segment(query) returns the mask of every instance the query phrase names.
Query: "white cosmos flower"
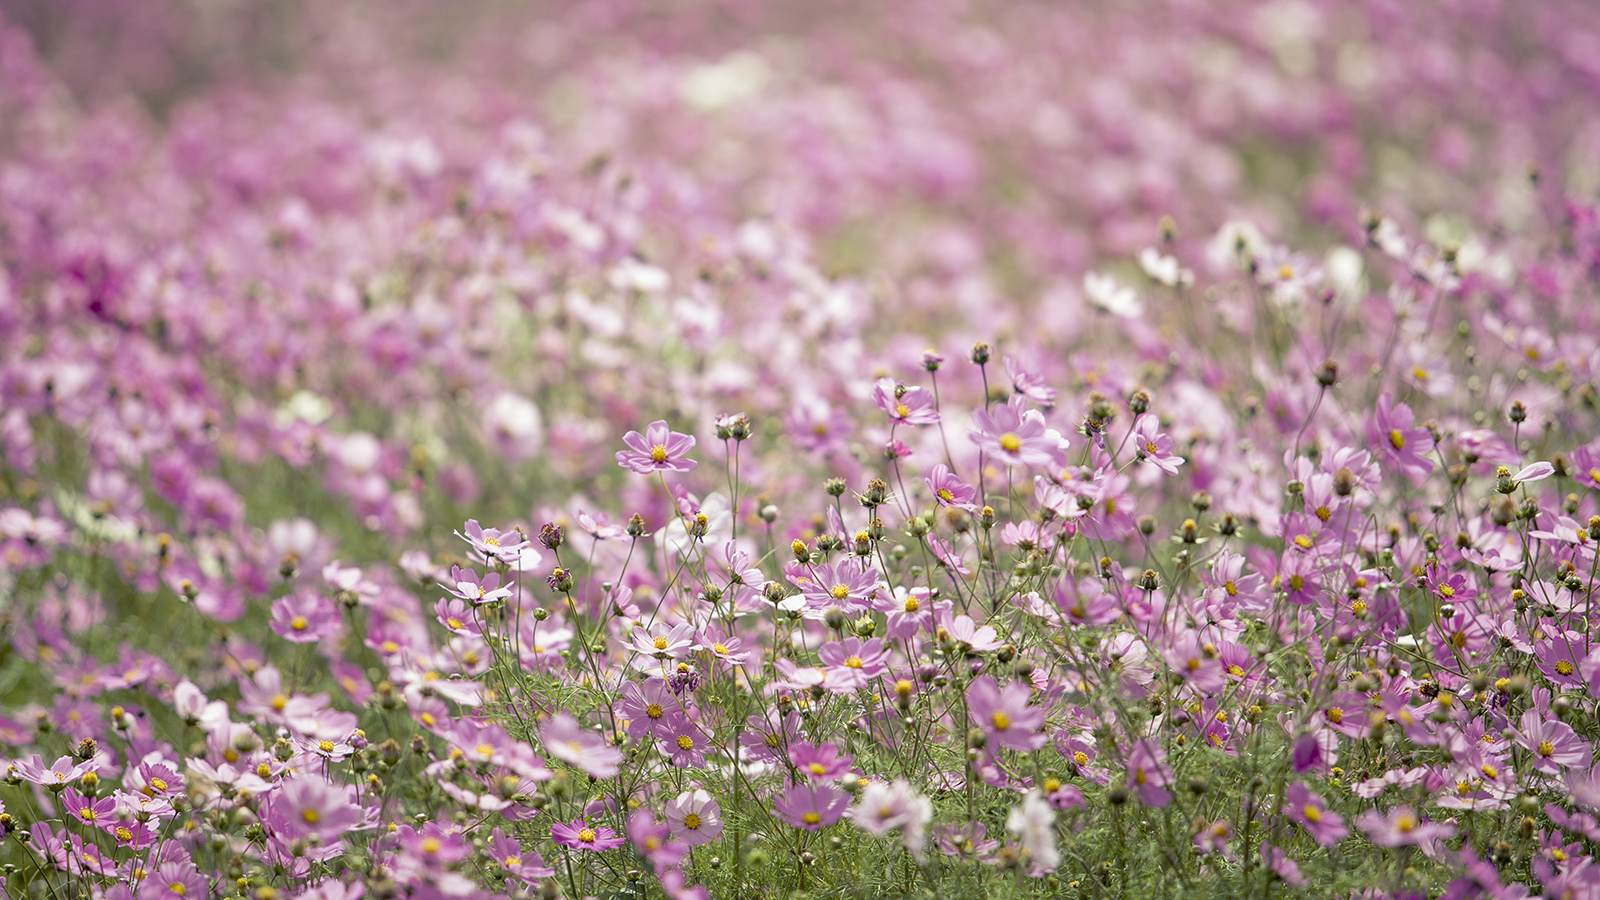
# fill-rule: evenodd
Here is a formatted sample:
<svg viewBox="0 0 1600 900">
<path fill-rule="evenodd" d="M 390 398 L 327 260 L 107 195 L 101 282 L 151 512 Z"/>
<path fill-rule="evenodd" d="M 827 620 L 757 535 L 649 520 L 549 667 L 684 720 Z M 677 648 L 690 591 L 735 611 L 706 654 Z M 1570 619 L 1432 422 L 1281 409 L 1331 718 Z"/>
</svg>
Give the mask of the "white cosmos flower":
<svg viewBox="0 0 1600 900">
<path fill-rule="evenodd" d="M 1122 318 L 1139 318 L 1143 313 L 1142 305 L 1133 289 L 1118 283 L 1114 277 L 1093 272 L 1085 273 L 1083 285 L 1086 299 L 1095 306 Z"/>
</svg>

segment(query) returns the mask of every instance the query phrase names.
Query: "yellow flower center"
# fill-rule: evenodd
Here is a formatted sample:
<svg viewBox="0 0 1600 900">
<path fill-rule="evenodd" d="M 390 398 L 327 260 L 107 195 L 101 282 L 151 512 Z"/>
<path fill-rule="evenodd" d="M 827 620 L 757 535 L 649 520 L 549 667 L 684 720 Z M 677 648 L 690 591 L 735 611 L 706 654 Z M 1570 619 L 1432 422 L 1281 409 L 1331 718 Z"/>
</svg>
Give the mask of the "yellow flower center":
<svg viewBox="0 0 1600 900">
<path fill-rule="evenodd" d="M 863 662 L 859 656 L 850 656 L 845 662 L 845 666 L 856 669 L 860 669 L 863 668 Z"/>
<path fill-rule="evenodd" d="M 1421 367 L 1419 366 L 1413 368 L 1411 374 L 1417 379 L 1421 381 L 1425 381 L 1429 378 L 1427 371 Z"/>
<path fill-rule="evenodd" d="M 650 454 L 653 461 L 657 463 L 661 463 L 666 461 L 668 457 L 667 449 L 662 445 L 657 444 L 652 448 Z"/>
<path fill-rule="evenodd" d="M 845 584 L 837 584 L 831 589 L 830 594 L 834 599 L 844 599 L 849 596 L 849 589 Z"/>
<path fill-rule="evenodd" d="M 1332 707 L 1327 710 L 1326 714 L 1329 721 L 1335 724 L 1339 724 L 1343 722 L 1344 714 L 1342 708 L 1336 707 Z"/>
<path fill-rule="evenodd" d="M 464 623 L 460 619 L 453 617 L 447 618 L 447 624 L 452 630 L 461 629 L 464 627 Z"/>
<path fill-rule="evenodd" d="M 719 642 L 714 642 L 712 648 L 715 653 L 720 654 L 726 654 L 729 652 L 729 648 L 725 645 Z"/>
<path fill-rule="evenodd" d="M 1565 660 L 1560 660 L 1555 664 L 1555 668 L 1559 674 L 1564 676 L 1569 675 L 1573 672 L 1574 668 L 1572 662 Z"/>
<path fill-rule="evenodd" d="M 521 856 L 508 856 L 504 861 L 504 866 L 509 869 L 519 868 L 522 864 Z"/>
<path fill-rule="evenodd" d="M 1086 753 L 1082 751 L 1076 751 L 1073 755 L 1073 759 L 1074 763 L 1080 766 L 1088 765 L 1089 759 Z"/>
<path fill-rule="evenodd" d="M 80 819 L 81 818 L 86 821 L 93 821 L 97 818 L 97 814 L 92 808 L 84 807 L 79 810 Z"/>
<path fill-rule="evenodd" d="M 164 791 L 168 789 L 168 784 L 164 779 L 158 778 L 152 778 L 149 785 L 156 790 L 160 791 Z"/>
<path fill-rule="evenodd" d="M 992 717 L 993 724 L 996 730 L 1003 731 L 1008 729 L 1010 725 L 1010 720 L 1008 715 L 1002 711 L 996 711 Z"/>
<path fill-rule="evenodd" d="M 1186 667 L 1190 672 L 1197 671 L 1201 666 L 1201 660 L 1197 658 L 1192 658 L 1187 661 Z"/>
<path fill-rule="evenodd" d="M 802 815 L 802 820 L 807 824 L 814 825 L 820 823 L 821 817 L 817 812 L 808 812 Z"/>
<path fill-rule="evenodd" d="M 441 848 L 441 842 L 436 838 L 430 837 L 425 839 L 421 844 L 421 848 L 424 853 L 435 854 L 439 852 Z"/>
<path fill-rule="evenodd" d="M 1394 449 L 1399 450 L 1404 448 L 1406 441 L 1404 433 L 1398 429 L 1392 429 L 1389 435 L 1389 440 Z"/>
<path fill-rule="evenodd" d="M 910 411 L 907 405 L 902 403 L 896 405 L 895 410 L 897 417 L 904 418 L 908 416 Z"/>
<path fill-rule="evenodd" d="M 1396 822 L 1396 826 L 1399 831 L 1403 833 L 1408 833 L 1416 828 L 1418 822 L 1413 815 L 1407 814 L 1402 814 Z"/>
<path fill-rule="evenodd" d="M 691 750 L 694 746 L 694 742 L 691 736 L 686 735 L 678 737 L 677 743 L 681 750 Z"/>
<path fill-rule="evenodd" d="M 281 693 L 276 695 L 271 699 L 270 704 L 273 709 L 280 712 L 285 709 L 288 701 L 288 697 Z"/>
<path fill-rule="evenodd" d="M 665 650 L 669 645 L 668 640 L 664 637 L 658 637 L 654 639 L 653 645 L 658 650 Z"/>
<path fill-rule="evenodd" d="M 999 442 L 1002 448 L 1009 452 L 1015 452 L 1019 450 L 1022 444 L 1021 440 L 1015 433 L 1007 432 L 1001 436 Z"/>
<path fill-rule="evenodd" d="M 595 841 L 597 836 L 595 831 L 591 828 L 586 827 L 579 832 L 578 839 L 581 842 L 587 843 Z"/>
<path fill-rule="evenodd" d="M 491 745 L 487 743 L 480 743 L 475 749 L 480 756 L 489 757 L 493 757 L 495 748 Z"/>
<path fill-rule="evenodd" d="M 1318 823 L 1321 819 L 1321 811 L 1317 806 L 1308 803 L 1304 806 L 1302 811 L 1306 819 L 1312 823 Z"/>
<path fill-rule="evenodd" d="M 291 621 L 291 628 L 296 631 L 303 631 L 307 629 L 309 624 L 307 619 L 303 616 L 295 616 Z"/>
<path fill-rule="evenodd" d="M 904 605 L 904 610 L 907 612 L 915 612 L 919 610 L 920 604 L 918 600 L 914 597 L 908 597 Z"/>
<path fill-rule="evenodd" d="M 1305 582 L 1303 576 L 1297 574 L 1290 577 L 1290 582 L 1291 588 L 1296 591 L 1302 590 Z"/>
<path fill-rule="evenodd" d="M 187 890 L 186 886 L 178 882 L 174 882 L 168 886 L 168 891 L 181 897 L 186 895 Z"/>
<path fill-rule="evenodd" d="M 1448 599 L 1454 597 L 1455 591 L 1453 587 L 1449 585 L 1441 585 L 1439 588 L 1439 592 L 1441 596 Z"/>
<path fill-rule="evenodd" d="M 942 488 L 938 490 L 937 495 L 940 499 L 947 503 L 953 502 L 953 493 L 947 489 Z"/>
<path fill-rule="evenodd" d="M 1230 596 L 1237 596 L 1238 592 L 1238 588 L 1235 582 L 1231 580 L 1225 582 L 1224 587 L 1225 592 Z"/>
<path fill-rule="evenodd" d="M 664 714 L 664 709 L 658 704 L 650 704 L 646 710 L 646 714 L 652 719 L 660 719 Z"/>
<path fill-rule="evenodd" d="M 685 827 L 692 830 L 697 829 L 701 826 L 702 820 L 697 814 L 691 813 L 684 820 Z"/>
<path fill-rule="evenodd" d="M 1231 664 L 1226 668 L 1229 674 L 1236 677 L 1243 677 L 1244 671 L 1238 664 Z"/>
<path fill-rule="evenodd" d="M 1314 545 L 1312 540 L 1308 535 L 1302 534 L 1296 536 L 1294 540 L 1295 544 L 1302 549 L 1309 549 Z"/>
<path fill-rule="evenodd" d="M 319 748 L 321 752 L 330 753 L 334 751 L 337 745 L 334 742 L 327 740 L 323 740 L 319 742 Z M 482 752 L 482 745 L 480 745 L 480 752 Z"/>
<path fill-rule="evenodd" d="M 320 815 L 316 809 L 307 809 L 302 812 L 302 820 L 308 824 L 314 824 L 318 823 L 320 819 Z"/>
<path fill-rule="evenodd" d="M 1365 616 L 1368 610 L 1367 604 L 1363 601 L 1357 600 L 1352 603 L 1350 608 L 1353 615 L 1359 618 Z"/>
<path fill-rule="evenodd" d="M 827 770 L 825 766 L 817 762 L 813 762 L 808 767 L 811 772 L 816 775 L 821 776 L 825 774 Z"/>
<path fill-rule="evenodd" d="M 1540 755 L 1544 757 L 1548 757 L 1552 755 L 1554 750 L 1553 743 L 1549 741 L 1543 741 L 1538 745 L 1537 750 Z"/>
</svg>

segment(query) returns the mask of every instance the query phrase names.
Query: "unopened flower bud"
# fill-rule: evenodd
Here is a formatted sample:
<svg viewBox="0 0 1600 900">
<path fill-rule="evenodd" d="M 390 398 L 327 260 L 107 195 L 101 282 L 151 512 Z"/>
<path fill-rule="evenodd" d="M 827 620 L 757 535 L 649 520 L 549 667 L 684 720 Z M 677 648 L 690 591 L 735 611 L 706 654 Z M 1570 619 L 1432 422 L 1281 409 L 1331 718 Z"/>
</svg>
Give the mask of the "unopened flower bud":
<svg viewBox="0 0 1600 900">
<path fill-rule="evenodd" d="M 556 550 L 562 545 L 564 538 L 563 528 L 554 523 L 546 523 L 540 528 L 539 543 L 547 549 Z"/>
<path fill-rule="evenodd" d="M 944 357 L 940 355 L 930 348 L 922 353 L 921 364 L 925 371 L 932 373 L 938 371 L 944 361 Z"/>
<path fill-rule="evenodd" d="M 631 537 L 640 537 L 646 532 L 646 526 L 641 514 L 635 513 L 630 518 L 626 527 L 626 533 Z"/>
<path fill-rule="evenodd" d="M 1134 391 L 1130 396 L 1128 400 L 1129 409 L 1136 416 L 1142 415 L 1149 411 L 1152 400 L 1150 394 L 1145 390 L 1141 388 Z"/>
<path fill-rule="evenodd" d="M 975 364 L 981 366 L 985 365 L 992 357 L 991 347 L 988 343 L 980 341 L 974 344 L 970 357 L 971 361 Z"/>
</svg>

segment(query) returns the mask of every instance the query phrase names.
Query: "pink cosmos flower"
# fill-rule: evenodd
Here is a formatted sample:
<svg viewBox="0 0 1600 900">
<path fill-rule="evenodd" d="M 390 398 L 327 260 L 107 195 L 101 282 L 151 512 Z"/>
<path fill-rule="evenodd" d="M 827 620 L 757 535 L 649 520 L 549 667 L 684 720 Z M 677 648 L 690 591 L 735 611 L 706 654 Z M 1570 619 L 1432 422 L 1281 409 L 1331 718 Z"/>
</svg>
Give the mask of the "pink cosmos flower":
<svg viewBox="0 0 1600 900">
<path fill-rule="evenodd" d="M 1048 427 L 1042 414 L 1036 410 L 1026 410 L 1026 397 L 1017 393 L 1006 405 L 995 407 L 993 411 L 975 410 L 972 417 L 977 428 L 968 430 L 971 440 L 994 461 L 1002 465 L 1022 467 L 1063 468 L 1068 464 L 1065 452 L 1070 443 L 1060 433 Z"/>
<path fill-rule="evenodd" d="M 1053 406 L 1057 398 L 1057 391 L 1045 384 L 1043 377 L 1031 368 L 1019 357 L 1008 354 L 1004 359 L 1004 366 L 1015 392 L 1045 407 Z"/>
<path fill-rule="evenodd" d="M 1173 442 L 1170 436 L 1160 431 L 1159 417 L 1152 413 L 1145 413 L 1136 420 L 1132 441 L 1138 457 L 1151 463 L 1167 475 L 1177 475 L 1178 467 L 1185 462 L 1184 458 L 1173 453 Z"/>
<path fill-rule="evenodd" d="M 1003 689 L 999 688 L 993 677 L 985 675 L 974 680 L 967 691 L 968 706 L 972 718 L 985 733 L 989 745 L 1025 752 L 1031 752 L 1043 746 L 1049 738 L 1038 731 L 1043 727 L 1046 717 L 1044 710 L 1029 705 L 1033 693 L 1031 686 L 1024 682 L 1012 682 Z"/>
<path fill-rule="evenodd" d="M 624 684 L 616 710 L 619 716 L 627 720 L 629 737 L 635 741 L 647 738 L 664 738 L 668 731 L 677 727 L 676 720 L 682 717 L 683 713 L 678 700 L 665 680 L 659 677 L 650 677 L 642 685 L 633 681 Z"/>
<path fill-rule="evenodd" d="M 1172 638 L 1171 643 L 1161 649 L 1161 656 L 1176 674 L 1197 691 L 1214 694 L 1221 691 L 1226 684 L 1225 671 L 1215 646 L 1202 640 L 1198 632 L 1186 630 Z"/>
<path fill-rule="evenodd" d="M 838 822 L 844 815 L 849 805 L 849 796 L 839 788 L 825 784 L 812 785 L 802 782 L 790 784 L 785 791 L 774 803 L 774 808 L 780 818 L 796 827 L 811 831 L 815 831 Z"/>
<path fill-rule="evenodd" d="M 1321 797 L 1311 792 L 1305 782 L 1295 781 L 1285 790 L 1285 803 L 1282 809 L 1283 814 L 1300 825 L 1315 840 L 1324 847 L 1331 847 L 1348 835 L 1348 830 L 1339 814 L 1326 809 Z"/>
<path fill-rule="evenodd" d="M 1365 832 L 1373 843 L 1379 846 L 1393 848 L 1402 846 L 1427 844 L 1452 836 L 1456 830 L 1454 826 L 1420 819 L 1411 807 L 1403 805 L 1395 808 L 1386 816 L 1373 809 L 1365 812 L 1355 820 L 1355 824 Z"/>
<path fill-rule="evenodd" d="M 629 450 L 616 452 L 617 465 L 640 474 L 649 474 L 660 471 L 691 472 L 697 467 L 697 462 L 684 457 L 696 444 L 696 439 L 692 436 L 671 431 L 666 420 L 658 420 L 647 426 L 644 436 L 635 431 L 629 431 L 623 439 Z"/>
<path fill-rule="evenodd" d="M 1173 779 L 1172 771 L 1165 761 L 1165 750 L 1159 745 L 1147 740 L 1142 740 L 1134 744 L 1129 753 L 1126 766 L 1128 782 L 1127 787 L 1134 792 L 1145 805 L 1155 808 L 1163 808 L 1171 801 L 1171 794 L 1165 789 Z"/>
<path fill-rule="evenodd" d="M 975 509 L 978 496 L 976 488 L 956 477 L 947 465 L 942 463 L 933 465 L 924 476 L 925 482 L 937 501 L 942 505 L 955 507 L 971 511 Z"/>
<path fill-rule="evenodd" d="M 547 866 L 539 853 L 533 850 L 524 850 L 520 841 L 505 834 L 501 828 L 497 827 L 492 831 L 487 850 L 491 859 L 509 874 L 528 884 L 554 875 L 554 869 Z"/>
<path fill-rule="evenodd" d="M 825 563 L 803 571 L 804 575 L 797 582 L 808 605 L 819 610 L 837 606 L 850 615 L 861 612 L 878 592 L 885 591 L 877 571 L 852 560 L 842 559 L 835 563 Z"/>
<path fill-rule="evenodd" d="M 568 763 L 596 778 L 611 778 L 616 776 L 622 757 L 621 751 L 609 743 L 603 735 L 582 727 L 572 715 L 562 712 L 549 719 L 540 730 L 540 738 L 551 757 Z"/>
<path fill-rule="evenodd" d="M 706 764 L 706 750 L 712 746 L 696 723 L 687 716 L 681 716 L 676 719 L 665 729 L 658 746 L 661 753 L 668 756 L 674 766 L 681 767 L 704 768 Z"/>
<path fill-rule="evenodd" d="M 682 793 L 666 805 L 663 814 L 672 827 L 673 833 L 691 846 L 697 846 L 713 840 L 721 834 L 723 829 L 719 806 L 704 789 Z"/>
<path fill-rule="evenodd" d="M 857 638 L 851 637 L 839 642 L 830 642 L 819 648 L 818 655 L 827 668 L 828 683 L 830 687 L 837 687 L 842 682 L 852 682 L 856 687 L 863 686 L 873 678 L 887 671 L 888 651 L 881 639 L 874 638 L 864 642 Z"/>
<path fill-rule="evenodd" d="M 837 746 L 831 742 L 819 745 L 803 742 L 795 742 L 790 745 L 789 759 L 799 773 L 809 782 L 826 781 L 833 781 L 850 771 L 853 761 L 851 754 L 841 754 Z"/>
<path fill-rule="evenodd" d="M 342 623 L 338 612 L 332 602 L 313 591 L 303 590 L 294 594 L 280 598 L 272 604 L 270 626 L 280 637 L 294 643 L 315 643 L 326 637 L 338 634 L 342 629 Z"/>
<path fill-rule="evenodd" d="M 1538 771 L 1552 775 L 1560 774 L 1563 768 L 1586 768 L 1592 760 L 1592 749 L 1570 726 L 1535 709 L 1528 709 L 1522 715 L 1517 735 L 1520 744 L 1532 752 L 1532 765 Z"/>
<path fill-rule="evenodd" d="M 274 832 L 287 838 L 314 837 L 323 843 L 332 842 L 363 823 L 363 811 L 350 800 L 355 788 L 333 784 L 314 774 L 304 774 L 299 777 L 285 780 L 271 798 L 271 809 L 268 822 Z"/>
<path fill-rule="evenodd" d="M 556 823 L 551 826 L 551 835 L 556 844 L 567 848 L 598 852 L 615 849 L 625 844 L 625 839 L 617 835 L 613 829 L 601 826 L 590 826 L 585 819 L 580 818 L 568 823 Z"/>
<path fill-rule="evenodd" d="M 940 418 L 931 393 L 920 388 L 900 385 L 890 378 L 882 378 L 875 383 L 872 396 L 874 403 L 887 414 L 891 421 L 897 424 L 916 425 L 938 424 Z"/>
<path fill-rule="evenodd" d="M 1427 457 L 1435 444 L 1428 429 L 1414 427 L 1415 417 L 1410 407 L 1403 403 L 1395 404 L 1390 394 L 1386 392 L 1379 397 L 1374 417 L 1368 424 L 1368 442 L 1379 451 L 1382 458 L 1403 474 L 1416 486 L 1420 486 L 1431 471 L 1433 464 Z"/>
<path fill-rule="evenodd" d="M 443 587 L 454 596 L 475 604 L 486 604 L 505 599 L 511 596 L 514 584 L 509 581 L 502 586 L 500 572 L 491 572 L 480 578 L 474 569 L 452 566 L 450 577 Z"/>
</svg>

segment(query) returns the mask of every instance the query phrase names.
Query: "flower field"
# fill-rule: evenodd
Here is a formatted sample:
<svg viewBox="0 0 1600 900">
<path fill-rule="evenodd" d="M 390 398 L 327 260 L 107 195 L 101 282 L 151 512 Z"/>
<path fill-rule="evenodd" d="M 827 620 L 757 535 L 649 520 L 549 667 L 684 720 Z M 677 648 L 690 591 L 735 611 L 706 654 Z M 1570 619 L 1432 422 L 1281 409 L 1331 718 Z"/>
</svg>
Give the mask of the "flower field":
<svg viewBox="0 0 1600 900">
<path fill-rule="evenodd" d="M 463 898 L 1395 898 L 1600 900 L 1600 246 L 1600 6 L 1586 0 L 1321 0 L 512 2 L 0 0 L 0 898 L 39 900 Z"/>
</svg>

